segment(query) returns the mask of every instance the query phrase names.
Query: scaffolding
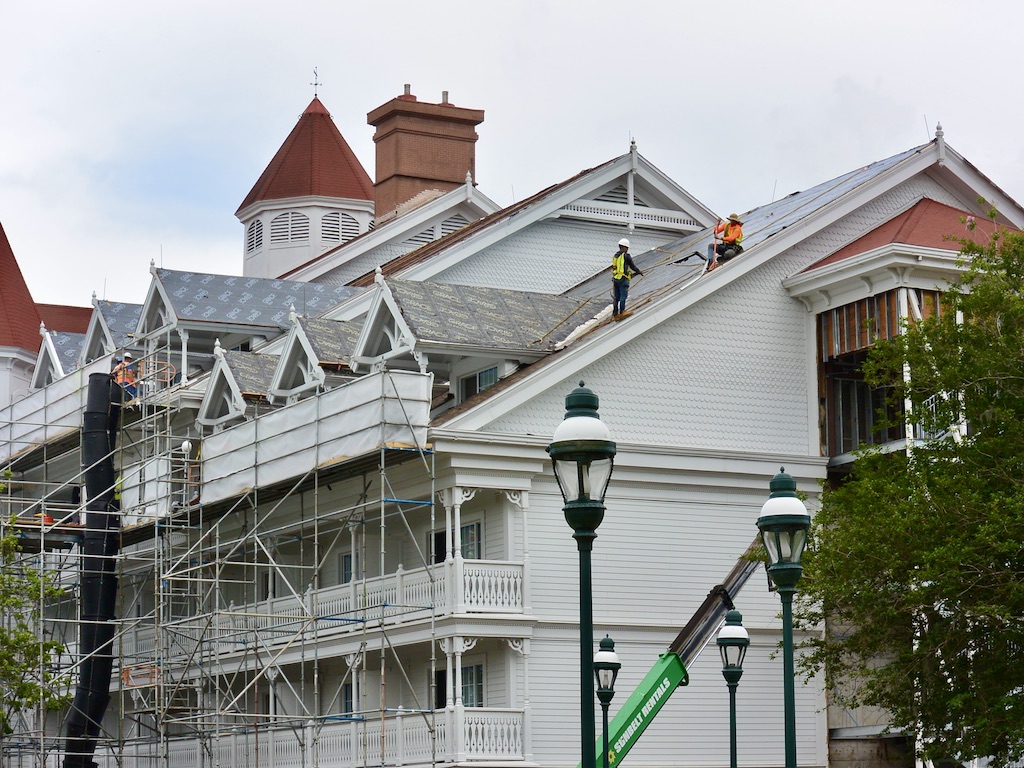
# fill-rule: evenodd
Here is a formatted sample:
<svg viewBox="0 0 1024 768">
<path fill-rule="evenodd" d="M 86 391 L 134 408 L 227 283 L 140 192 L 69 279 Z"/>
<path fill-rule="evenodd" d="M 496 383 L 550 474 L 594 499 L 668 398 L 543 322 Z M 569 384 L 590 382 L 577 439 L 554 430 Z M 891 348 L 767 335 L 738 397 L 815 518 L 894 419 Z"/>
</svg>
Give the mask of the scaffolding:
<svg viewBox="0 0 1024 768">
<path fill-rule="evenodd" d="M 433 382 L 430 374 L 382 370 L 207 436 L 195 433 L 193 396 L 175 380 L 171 365 L 150 363 L 150 353 L 133 397 L 126 397 L 114 457 L 121 518 L 120 546 L 115 555 L 119 583 L 110 707 L 96 743 L 95 761 L 101 766 L 388 765 L 415 744 L 417 762 L 436 763 L 439 726 L 433 701 L 422 701 L 423 686 L 410 678 L 409 658 L 429 667 L 429 698 L 437 685 L 437 605 L 447 594 L 445 560 L 435 552 L 435 457 L 425 438 Z M 4 526 L 13 526 L 22 544 L 21 558 L 64 588 L 60 599 L 47 601 L 37 632 L 63 642 L 62 672 L 73 677 L 83 663 L 79 653 L 81 544 L 86 535 L 79 433 L 65 424 L 56 438 L 50 424 L 7 420 L 8 450 L 4 465 L 13 475 L 4 495 Z M 63 713 L 22 712 L 15 736 L 0 743 L 3 766 L 58 766 L 64 758 Z M 401 688 L 414 706 L 391 707 L 388 686 Z M 448 530 L 441 554 L 456 541 Z M 388 549 L 397 540 L 409 551 Z"/>
</svg>

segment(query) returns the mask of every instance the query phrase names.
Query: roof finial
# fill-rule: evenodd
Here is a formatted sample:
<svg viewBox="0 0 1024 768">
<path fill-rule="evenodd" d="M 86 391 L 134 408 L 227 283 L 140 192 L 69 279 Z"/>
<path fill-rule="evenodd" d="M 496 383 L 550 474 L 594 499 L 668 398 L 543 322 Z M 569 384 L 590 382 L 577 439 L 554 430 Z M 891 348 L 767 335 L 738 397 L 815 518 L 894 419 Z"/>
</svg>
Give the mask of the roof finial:
<svg viewBox="0 0 1024 768">
<path fill-rule="evenodd" d="M 379 284 L 384 282 L 383 276 L 382 269 L 379 265 L 375 269 L 375 276 L 374 281 Z"/>
<path fill-rule="evenodd" d="M 635 138 L 631 138 L 630 145 L 630 152 L 634 154 L 637 150 L 637 144 Z"/>
<path fill-rule="evenodd" d="M 318 79 L 318 74 L 317 67 L 313 67 L 314 77 L 314 81 L 310 83 L 314 88 L 314 97 L 317 98 L 318 96 L 318 87 L 321 83 Z"/>
<path fill-rule="evenodd" d="M 473 183 L 473 179 L 472 174 L 470 170 L 467 170 L 466 179 L 466 184 L 472 186 Z"/>
<path fill-rule="evenodd" d="M 41 321 L 40 323 L 39 330 L 40 336 L 41 336 L 45 337 L 47 332 L 46 325 L 45 327 L 45 322 Z"/>
<path fill-rule="evenodd" d="M 942 168 L 945 164 L 945 149 L 944 132 L 940 123 L 937 122 L 936 127 L 935 138 L 937 146 L 937 155 L 938 153 L 937 163 Z"/>
<path fill-rule="evenodd" d="M 292 325 L 296 323 L 298 318 L 295 306 L 292 304 L 290 308 L 289 315 L 289 320 Z"/>
<path fill-rule="evenodd" d="M 215 338 L 214 355 L 219 358 L 223 358 L 223 349 L 220 342 L 219 338 Z"/>
</svg>

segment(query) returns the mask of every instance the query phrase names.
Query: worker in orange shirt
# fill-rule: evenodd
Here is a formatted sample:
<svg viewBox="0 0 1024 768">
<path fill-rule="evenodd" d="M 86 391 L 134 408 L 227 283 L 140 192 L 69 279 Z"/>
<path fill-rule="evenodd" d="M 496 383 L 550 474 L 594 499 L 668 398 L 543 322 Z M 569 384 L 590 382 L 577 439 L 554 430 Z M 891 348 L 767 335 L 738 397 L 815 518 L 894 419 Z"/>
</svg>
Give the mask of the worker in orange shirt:
<svg viewBox="0 0 1024 768">
<path fill-rule="evenodd" d="M 719 220 L 714 230 L 714 242 L 708 245 L 708 271 L 715 269 L 720 261 L 724 262 L 740 254 L 743 249 L 741 245 L 743 237 L 742 222 L 737 213 L 732 213 L 726 221 Z"/>
<path fill-rule="evenodd" d="M 118 359 L 118 363 L 114 368 L 111 374 L 116 382 L 122 387 L 125 395 L 125 399 L 132 399 L 136 397 L 136 375 L 133 363 L 133 357 L 131 352 L 125 351 L 123 358 Z"/>
</svg>

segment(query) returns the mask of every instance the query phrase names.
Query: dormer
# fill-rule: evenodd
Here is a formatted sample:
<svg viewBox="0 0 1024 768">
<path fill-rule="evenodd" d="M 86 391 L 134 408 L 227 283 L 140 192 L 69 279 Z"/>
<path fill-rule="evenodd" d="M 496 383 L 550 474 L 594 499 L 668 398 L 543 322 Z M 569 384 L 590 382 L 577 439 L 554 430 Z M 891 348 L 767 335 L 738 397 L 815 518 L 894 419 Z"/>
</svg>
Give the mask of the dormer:
<svg viewBox="0 0 1024 768">
<path fill-rule="evenodd" d="M 210 380 L 198 412 L 197 424 L 218 431 L 228 426 L 256 416 L 272 407 L 267 401 L 266 396 L 278 362 L 275 356 L 225 350 L 217 343 L 214 348 L 214 364 Z"/>
<path fill-rule="evenodd" d="M 244 226 L 243 275 L 270 278 L 282 276 L 327 250 L 334 248 L 370 229 L 374 213 L 374 194 L 371 180 L 318 98 L 314 97 L 283 144 L 234 214 Z"/>
<path fill-rule="evenodd" d="M 134 335 L 142 310 L 142 305 L 101 300 L 93 293 L 92 302 L 94 309 L 85 334 L 80 363 L 84 364 L 124 349 L 133 348 L 133 352 L 140 352 L 140 348 L 134 346 Z"/>
<path fill-rule="evenodd" d="M 573 330 L 589 321 L 608 304 L 603 298 L 592 300 L 480 287 L 386 279 L 378 275 L 371 306 L 352 356 L 352 368 L 360 372 L 381 369 L 402 369 L 433 373 L 438 382 L 447 382 L 451 401 L 460 403 L 497 384 L 500 380 L 555 351 Z"/>
<path fill-rule="evenodd" d="M 33 389 L 41 389 L 77 369 L 85 336 L 85 334 L 50 331 L 41 323 L 40 332 L 42 339 L 31 384 Z"/>
<path fill-rule="evenodd" d="M 353 378 L 350 366 L 350 358 L 361 326 L 355 323 L 299 317 L 294 311 L 291 316 L 292 326 L 283 343 L 278 365 L 268 391 L 268 400 L 274 404 L 286 404 L 341 384 Z"/>
</svg>

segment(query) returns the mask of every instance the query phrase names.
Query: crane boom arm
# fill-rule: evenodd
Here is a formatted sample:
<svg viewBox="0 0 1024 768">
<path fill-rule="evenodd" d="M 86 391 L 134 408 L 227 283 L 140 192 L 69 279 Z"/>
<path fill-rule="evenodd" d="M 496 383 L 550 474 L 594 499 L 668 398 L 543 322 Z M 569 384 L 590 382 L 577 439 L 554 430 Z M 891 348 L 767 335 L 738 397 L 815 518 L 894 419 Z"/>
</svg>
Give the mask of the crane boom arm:
<svg viewBox="0 0 1024 768">
<path fill-rule="evenodd" d="M 723 582 L 713 588 L 665 653 L 661 654 L 655 664 L 620 709 L 609 725 L 609 747 L 608 764 L 616 766 L 634 745 L 668 700 L 677 687 L 687 685 L 689 680 L 687 666 L 696 661 L 704 647 L 710 642 L 724 619 L 726 612 L 733 607 L 733 599 L 760 564 L 752 555 L 759 545 L 759 539 L 755 539 L 736 563 Z M 597 768 L 609 768 L 603 756 L 603 739 L 599 737 L 596 744 Z"/>
</svg>

